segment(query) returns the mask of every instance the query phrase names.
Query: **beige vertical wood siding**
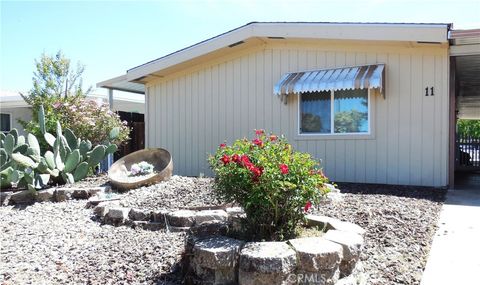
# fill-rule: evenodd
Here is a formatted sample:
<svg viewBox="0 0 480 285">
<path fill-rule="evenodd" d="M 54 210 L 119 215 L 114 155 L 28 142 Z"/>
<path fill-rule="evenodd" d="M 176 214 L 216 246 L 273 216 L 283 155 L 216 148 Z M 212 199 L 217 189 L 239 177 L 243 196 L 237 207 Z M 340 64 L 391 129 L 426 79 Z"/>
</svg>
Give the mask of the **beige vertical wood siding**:
<svg viewBox="0 0 480 285">
<path fill-rule="evenodd" d="M 209 153 L 213 153 L 220 143 L 244 137 L 252 137 L 253 130 L 262 128 L 278 134 L 284 134 L 297 149 L 308 152 L 321 161 L 327 175 L 334 181 L 436 186 L 447 186 L 448 138 L 448 51 L 447 46 L 385 43 L 381 44 L 334 42 L 299 42 L 270 43 L 196 66 L 147 85 L 146 107 L 147 147 L 164 147 L 173 154 L 175 174 L 194 176 L 201 174 L 211 175 L 206 159 Z M 298 96 L 290 96 L 286 106 L 271 92 L 274 85 L 285 72 L 377 63 L 386 63 L 386 101 L 381 96 L 372 94 L 372 136 L 368 138 L 307 139 L 297 135 L 298 111 Z M 434 88 L 435 96 L 424 96 L 426 86 Z"/>
</svg>

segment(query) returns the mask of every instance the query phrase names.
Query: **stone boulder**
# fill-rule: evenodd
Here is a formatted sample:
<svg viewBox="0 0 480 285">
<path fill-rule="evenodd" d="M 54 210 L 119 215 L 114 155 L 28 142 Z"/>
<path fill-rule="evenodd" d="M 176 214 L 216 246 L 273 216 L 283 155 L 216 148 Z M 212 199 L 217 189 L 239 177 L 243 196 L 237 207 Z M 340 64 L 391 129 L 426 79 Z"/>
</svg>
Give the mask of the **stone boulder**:
<svg viewBox="0 0 480 285">
<path fill-rule="evenodd" d="M 193 256 L 192 265 L 196 276 L 202 280 L 204 284 L 237 284 L 237 275 L 239 252 L 244 242 L 222 236 L 217 236 L 204 239 L 198 240 L 193 247 Z"/>
<path fill-rule="evenodd" d="M 340 273 L 339 267 L 342 257 L 342 246 L 336 243 L 332 242 L 320 237 L 309 237 L 307 238 L 301 238 L 290 240 L 289 242 L 297 254 L 297 258 L 298 266 L 297 275 L 302 277 L 306 280 L 298 279 L 299 283 L 309 283 L 307 281 L 311 279 L 318 283 L 332 285 L 338 281 Z"/>
<path fill-rule="evenodd" d="M 195 213 L 195 220 L 196 224 L 200 224 L 204 222 L 217 221 L 223 222 L 228 220 L 228 215 L 226 211 L 222 210 L 202 210 Z"/>
<path fill-rule="evenodd" d="M 342 261 L 340 265 L 340 269 L 341 277 L 346 276 L 351 274 L 357 263 L 360 257 L 361 249 L 362 251 L 364 241 L 362 236 L 356 233 L 336 230 L 329 230 L 324 236 L 324 238 L 331 241 L 341 245 L 343 250 L 343 257 Z"/>
<path fill-rule="evenodd" d="M 180 228 L 191 227 L 195 222 L 195 218 L 196 214 L 194 211 L 190 210 L 176 210 L 178 211 L 171 212 L 167 214 L 167 216 L 168 224 L 173 227 L 182 227 Z"/>
<path fill-rule="evenodd" d="M 290 276 L 294 272 L 297 265 L 296 253 L 286 242 L 250 242 L 252 243 L 247 243 L 240 253 L 239 276 L 239 285 L 250 285 L 285 284 L 293 284 L 296 280 Z"/>
</svg>

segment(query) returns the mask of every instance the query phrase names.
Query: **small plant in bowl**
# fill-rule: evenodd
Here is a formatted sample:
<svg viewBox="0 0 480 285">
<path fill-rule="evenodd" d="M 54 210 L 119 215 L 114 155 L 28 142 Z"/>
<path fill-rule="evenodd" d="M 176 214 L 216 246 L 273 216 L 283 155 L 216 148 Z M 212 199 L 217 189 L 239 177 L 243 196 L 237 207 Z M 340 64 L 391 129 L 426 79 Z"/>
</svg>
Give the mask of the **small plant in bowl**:
<svg viewBox="0 0 480 285">
<path fill-rule="evenodd" d="M 209 156 L 209 164 L 216 175 L 214 186 L 215 192 L 221 200 L 237 203 L 244 208 L 246 214 L 245 227 L 248 239 L 253 240 L 279 241 L 288 239 L 296 236 L 298 227 L 304 220 L 305 213 L 314 205 L 318 205 L 323 196 L 330 190 L 325 185 L 329 180 L 323 173 L 317 161 L 311 158 L 310 154 L 294 151 L 292 147 L 283 136 L 279 137 L 273 134 L 268 135 L 262 130 L 256 130 L 254 140 L 243 139 L 235 141 L 232 146 L 221 144 L 214 155 Z"/>
<path fill-rule="evenodd" d="M 154 166 L 151 164 L 145 161 L 140 161 L 142 162 L 136 163 L 131 165 L 130 172 L 130 176 L 136 176 L 152 174 L 154 171 Z"/>
</svg>

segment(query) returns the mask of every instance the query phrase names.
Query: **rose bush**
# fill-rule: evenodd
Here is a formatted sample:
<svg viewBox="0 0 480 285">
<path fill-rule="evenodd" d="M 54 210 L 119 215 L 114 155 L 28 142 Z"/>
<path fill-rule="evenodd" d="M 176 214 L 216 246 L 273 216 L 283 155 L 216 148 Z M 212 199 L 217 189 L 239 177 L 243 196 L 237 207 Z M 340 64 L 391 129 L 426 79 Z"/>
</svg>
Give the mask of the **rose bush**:
<svg viewBox="0 0 480 285">
<path fill-rule="evenodd" d="M 218 198 L 227 202 L 235 202 L 241 205 L 246 213 L 245 225 L 250 240 L 284 240 L 295 236 L 296 227 L 303 221 L 305 213 L 313 205 L 317 204 L 329 190 L 324 184 L 329 180 L 323 173 L 318 164 L 309 154 L 295 151 L 283 136 L 279 137 L 272 134 L 268 135 L 262 130 L 256 130 L 254 140 L 241 139 L 234 142 L 231 146 L 222 143 L 215 153 L 209 157 L 210 166 L 216 175 L 214 187 Z"/>
</svg>

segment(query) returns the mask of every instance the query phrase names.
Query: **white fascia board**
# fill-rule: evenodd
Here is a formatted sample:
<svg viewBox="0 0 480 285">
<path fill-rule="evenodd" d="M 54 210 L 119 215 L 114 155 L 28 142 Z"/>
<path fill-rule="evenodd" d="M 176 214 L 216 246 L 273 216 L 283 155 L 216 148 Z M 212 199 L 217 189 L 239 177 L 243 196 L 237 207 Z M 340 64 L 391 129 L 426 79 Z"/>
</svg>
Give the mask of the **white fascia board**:
<svg viewBox="0 0 480 285">
<path fill-rule="evenodd" d="M 97 88 L 101 88 L 102 87 L 107 88 L 113 84 L 116 83 L 124 81 L 128 80 L 127 79 L 126 76 L 127 78 L 126 74 L 124 75 L 118 76 L 104 81 L 98 82 L 96 85 Z"/>
<path fill-rule="evenodd" d="M 263 24 L 252 24 L 253 35 L 257 37 L 274 37 L 295 38 L 318 39 L 347 40 L 361 40 L 384 41 L 406 41 L 435 42 L 444 43 L 448 42 L 448 25 L 444 24 L 421 24 L 417 25 L 411 24 L 357 24 L 325 23 L 320 24 L 312 23 L 305 23 L 285 24 L 265 23 Z"/>
</svg>

